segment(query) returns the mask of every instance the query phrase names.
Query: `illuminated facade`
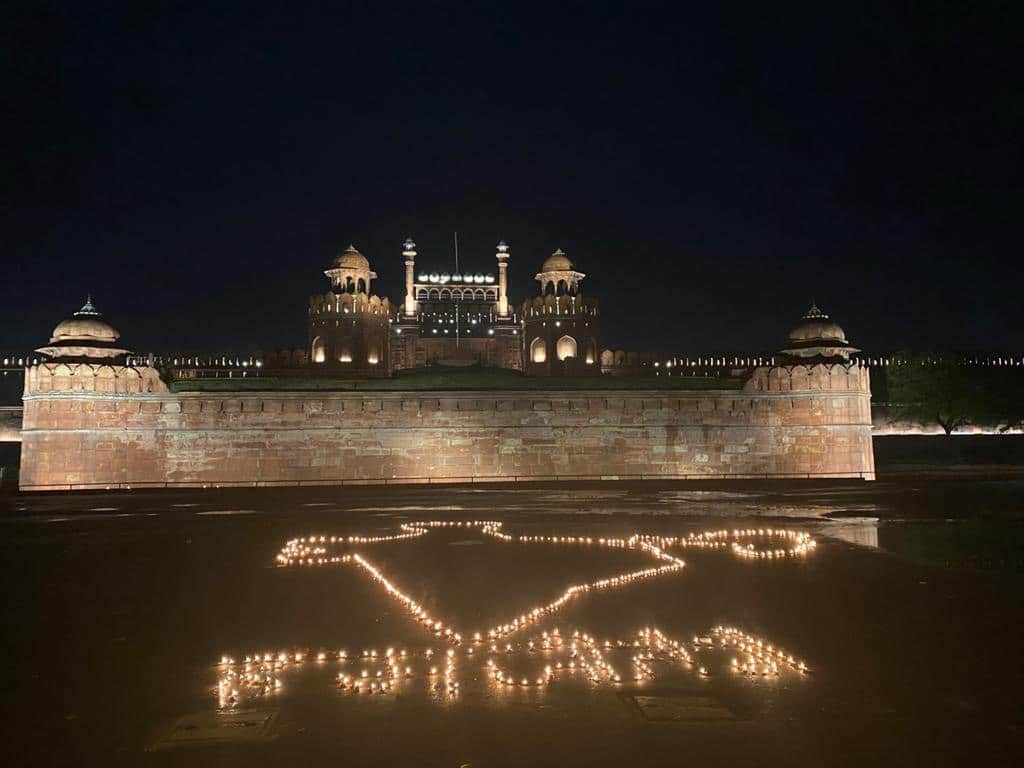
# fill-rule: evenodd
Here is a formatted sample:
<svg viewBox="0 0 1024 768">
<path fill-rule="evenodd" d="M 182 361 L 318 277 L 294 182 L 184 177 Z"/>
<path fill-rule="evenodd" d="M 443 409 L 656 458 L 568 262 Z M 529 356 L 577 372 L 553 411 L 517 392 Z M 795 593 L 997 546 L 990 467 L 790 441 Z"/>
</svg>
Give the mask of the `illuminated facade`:
<svg viewBox="0 0 1024 768">
<path fill-rule="evenodd" d="M 387 298 L 382 299 L 371 293 L 371 283 L 376 276 L 365 257 L 350 245 L 324 273 L 332 283 L 329 292 L 309 297 L 309 361 L 313 366 L 340 376 L 385 377 L 391 374 L 389 335 L 391 307 Z"/>
<path fill-rule="evenodd" d="M 598 342 L 599 312 L 597 300 L 583 297 L 580 284 L 585 275 L 575 270 L 566 255 L 559 249 L 548 258 L 535 278 L 540 285 L 540 295 L 525 301 L 520 309 L 524 330 L 524 370 L 530 375 L 540 376 L 563 375 L 595 375 L 601 373 Z"/>
<path fill-rule="evenodd" d="M 616 479 L 874 478 L 869 370 L 853 359 L 841 328 L 821 317 L 804 318 L 790 336 L 784 362 L 756 366 L 715 388 L 591 387 L 593 381 L 580 379 L 580 387 L 512 384 L 471 392 L 448 388 L 332 387 L 310 390 L 299 387 L 178 388 L 177 375 L 165 381 L 152 356 L 137 361 L 120 343 L 119 334 L 89 306 L 57 327 L 24 377 L 20 487 L 28 491 L 116 488 Z M 427 276 L 427 281 L 412 280 L 411 300 L 397 311 L 370 291 L 374 275 L 366 258 L 350 247 L 326 271 L 332 289 L 310 299 L 310 363 L 337 378 L 387 376 L 394 364 L 395 340 L 409 334 L 413 356 L 446 361 L 463 350 L 460 336 L 432 332 L 466 322 L 470 331 L 484 328 L 486 340 L 474 349 L 481 363 L 491 343 L 519 361 L 528 349 L 527 370 L 541 376 L 567 375 L 602 367 L 597 357 L 597 305 L 579 294 L 581 275 L 560 252 L 548 259 L 537 276 L 542 295 L 525 303 L 521 312 L 501 317 L 502 283 Z"/>
<path fill-rule="evenodd" d="M 367 258 L 351 245 L 324 271 L 331 282 L 331 291 L 310 297 L 308 346 L 306 354 L 273 355 L 268 367 L 292 367 L 297 364 L 347 377 L 383 377 L 399 370 L 436 365 L 492 367 L 523 371 L 535 376 L 600 374 L 597 300 L 583 298 L 579 285 L 584 275 L 576 271 L 562 250 L 557 250 L 544 263 L 537 276 L 541 294 L 515 310 L 507 295 L 509 246 L 501 240 L 495 254 L 497 273 L 450 272 L 418 267 L 416 243 L 407 238 L 402 251 L 405 270 L 405 299 L 393 308 L 388 299 L 372 295 L 371 283 L 376 277 Z"/>
<path fill-rule="evenodd" d="M 372 295 L 371 284 L 377 276 L 366 257 L 350 245 L 325 272 L 331 283 L 330 292 L 310 298 L 307 354 L 286 353 L 286 359 L 270 360 L 270 367 L 309 366 L 344 377 L 386 377 L 399 370 L 435 365 L 492 367 L 519 370 L 531 376 L 582 376 L 612 374 L 684 375 L 690 367 L 673 358 L 660 360 L 622 351 L 600 350 L 600 307 L 597 299 L 584 296 L 581 286 L 584 276 L 560 248 L 548 257 L 535 277 L 540 293 L 513 309 L 507 294 L 508 245 L 502 240 L 496 248 L 497 273 L 447 272 L 417 266 L 416 242 L 408 238 L 403 245 L 405 299 L 394 309 L 388 299 Z M 777 354 L 780 363 L 847 363 L 858 350 L 847 341 L 843 329 L 813 304 L 789 335 L 786 347 Z M 752 365 L 737 366 L 737 376 Z"/>
<path fill-rule="evenodd" d="M 405 273 L 405 296 L 401 311 L 395 314 L 391 335 L 392 371 L 432 365 L 476 365 L 522 370 L 522 333 L 519 318 L 509 311 L 507 292 L 507 264 L 510 250 L 504 242 L 498 243 L 496 255 L 498 274 L 474 272 L 452 273 L 416 267 L 416 243 L 407 238 L 403 250 Z"/>
</svg>

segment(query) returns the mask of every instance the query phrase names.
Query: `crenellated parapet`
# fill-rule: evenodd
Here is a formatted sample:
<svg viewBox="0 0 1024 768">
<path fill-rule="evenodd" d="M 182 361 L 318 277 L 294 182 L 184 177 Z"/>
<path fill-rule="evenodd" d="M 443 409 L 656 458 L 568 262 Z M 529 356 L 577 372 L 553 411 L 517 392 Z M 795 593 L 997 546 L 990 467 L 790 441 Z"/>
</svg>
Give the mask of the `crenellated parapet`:
<svg viewBox="0 0 1024 768">
<path fill-rule="evenodd" d="M 653 357 L 650 353 L 632 351 L 604 349 L 600 354 L 600 365 L 602 374 L 615 375 L 638 375 L 642 372 L 650 371 Z"/>
<path fill-rule="evenodd" d="M 168 388 L 156 369 L 148 366 L 135 366 L 86 363 L 45 362 L 26 367 L 24 393 L 26 398 L 42 393 L 74 393 L 78 392 L 123 395 L 156 394 L 168 393 Z"/>
<path fill-rule="evenodd" d="M 525 300 L 520 307 L 520 314 L 523 319 L 545 316 L 582 316 L 597 317 L 599 313 L 599 302 L 595 299 L 585 297 L 581 295 L 552 295 L 548 294 Z"/>
<path fill-rule="evenodd" d="M 311 296 L 309 300 L 309 314 L 311 318 L 319 317 L 330 318 L 353 314 L 382 316 L 386 323 L 392 311 L 389 299 L 363 293 L 348 293 L 338 294 L 331 292 Z"/>
<path fill-rule="evenodd" d="M 262 363 L 262 367 L 271 371 L 280 369 L 301 368 L 307 367 L 309 363 L 309 351 L 301 348 L 295 349 L 280 349 L 265 353 L 260 356 L 258 362 Z"/>
<path fill-rule="evenodd" d="M 755 368 L 744 387 L 745 392 L 784 392 L 837 391 L 862 394 L 870 398 L 870 371 L 860 361 L 846 363 L 826 363 L 766 366 Z"/>
</svg>

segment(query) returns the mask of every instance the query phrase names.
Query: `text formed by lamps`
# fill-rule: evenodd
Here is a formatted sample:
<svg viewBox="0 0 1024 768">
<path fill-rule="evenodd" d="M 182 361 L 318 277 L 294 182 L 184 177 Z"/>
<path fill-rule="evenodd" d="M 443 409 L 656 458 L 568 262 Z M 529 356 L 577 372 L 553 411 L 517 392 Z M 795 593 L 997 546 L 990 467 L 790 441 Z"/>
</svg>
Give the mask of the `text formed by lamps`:
<svg viewBox="0 0 1024 768">
<path fill-rule="evenodd" d="M 628 665 L 633 686 L 654 678 L 658 666 L 684 670 L 704 679 L 713 676 L 711 660 L 698 665 L 697 655 L 721 656 L 725 673 L 768 682 L 789 674 L 807 676 L 807 664 L 779 646 L 735 627 L 716 626 L 688 641 L 672 639 L 657 628 L 640 628 L 633 637 L 602 640 L 587 632 L 554 628 L 513 642 L 510 637 L 551 617 L 569 602 L 593 593 L 624 588 L 636 582 L 681 571 L 687 565 L 670 551 L 676 549 L 724 550 L 743 560 L 805 557 L 816 549 L 816 541 L 807 533 L 775 528 L 718 529 L 673 536 L 634 533 L 620 538 L 571 535 L 510 535 L 497 520 L 431 521 L 404 523 L 394 533 L 371 535 L 308 535 L 288 540 L 275 558 L 280 568 L 354 564 L 446 649 L 438 654 L 431 646 L 416 651 L 407 648 L 363 649 L 360 655 L 326 648 L 271 651 L 221 657 L 215 693 L 220 709 L 230 709 L 282 691 L 285 676 L 308 666 L 341 668 L 332 675 L 338 691 L 353 694 L 388 694 L 417 683 L 444 700 L 456 700 L 463 686 L 455 674 L 461 666 L 470 666 L 470 678 L 503 688 L 536 689 L 546 687 L 561 678 L 576 679 L 596 685 L 622 685 L 624 676 L 619 670 Z M 433 615 L 355 548 L 417 539 L 437 529 L 471 529 L 503 543 L 607 548 L 640 551 L 657 561 L 650 567 L 570 585 L 556 597 L 492 627 L 465 634 L 441 617 Z M 533 672 L 514 671 L 515 664 L 534 663 Z"/>
</svg>

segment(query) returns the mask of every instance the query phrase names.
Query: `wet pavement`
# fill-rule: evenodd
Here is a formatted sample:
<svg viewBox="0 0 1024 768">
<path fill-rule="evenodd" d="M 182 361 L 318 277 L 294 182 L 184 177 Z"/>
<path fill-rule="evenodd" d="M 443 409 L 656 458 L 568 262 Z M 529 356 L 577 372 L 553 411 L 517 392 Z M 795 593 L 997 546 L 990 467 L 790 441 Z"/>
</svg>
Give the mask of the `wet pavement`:
<svg viewBox="0 0 1024 768">
<path fill-rule="evenodd" d="M 451 488 L 335 488 L 11 497 L 0 531 L 4 582 L 4 739 L 8 765 L 676 765 L 693 762 L 752 765 L 1013 764 L 1023 755 L 1021 684 L 1024 494 L 1018 480 L 903 480 L 877 483 Z M 381 541 L 349 541 L 349 537 L 396 537 Z"/>
</svg>

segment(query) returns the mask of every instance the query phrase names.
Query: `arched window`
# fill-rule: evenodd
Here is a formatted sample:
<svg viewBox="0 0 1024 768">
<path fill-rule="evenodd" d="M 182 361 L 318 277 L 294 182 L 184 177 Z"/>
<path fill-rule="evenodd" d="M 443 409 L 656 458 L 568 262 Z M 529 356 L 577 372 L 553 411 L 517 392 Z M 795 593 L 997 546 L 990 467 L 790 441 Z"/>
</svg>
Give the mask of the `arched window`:
<svg viewBox="0 0 1024 768">
<path fill-rule="evenodd" d="M 546 346 L 544 340 L 537 336 L 530 345 L 530 359 L 535 363 L 544 363 L 546 360 Z"/>
<path fill-rule="evenodd" d="M 556 287 L 555 291 L 556 295 L 564 295 L 567 291 L 567 283 L 563 280 L 559 280 Z"/>
<path fill-rule="evenodd" d="M 416 296 L 417 300 L 426 300 L 428 296 L 426 289 L 419 289 Z"/>
<path fill-rule="evenodd" d="M 314 363 L 324 363 L 326 357 L 325 346 L 322 338 L 318 336 L 314 338 L 311 347 L 311 356 Z"/>
<path fill-rule="evenodd" d="M 557 357 L 561 362 L 569 358 L 575 358 L 577 355 L 577 343 L 575 339 L 567 335 L 562 337 L 557 341 L 556 348 L 556 353 Z"/>
<path fill-rule="evenodd" d="M 429 294 L 429 300 L 439 300 L 439 293 L 437 289 L 430 289 Z"/>
<path fill-rule="evenodd" d="M 362 278 L 360 278 L 357 283 L 357 292 L 362 293 L 366 293 L 366 281 Z"/>
</svg>

